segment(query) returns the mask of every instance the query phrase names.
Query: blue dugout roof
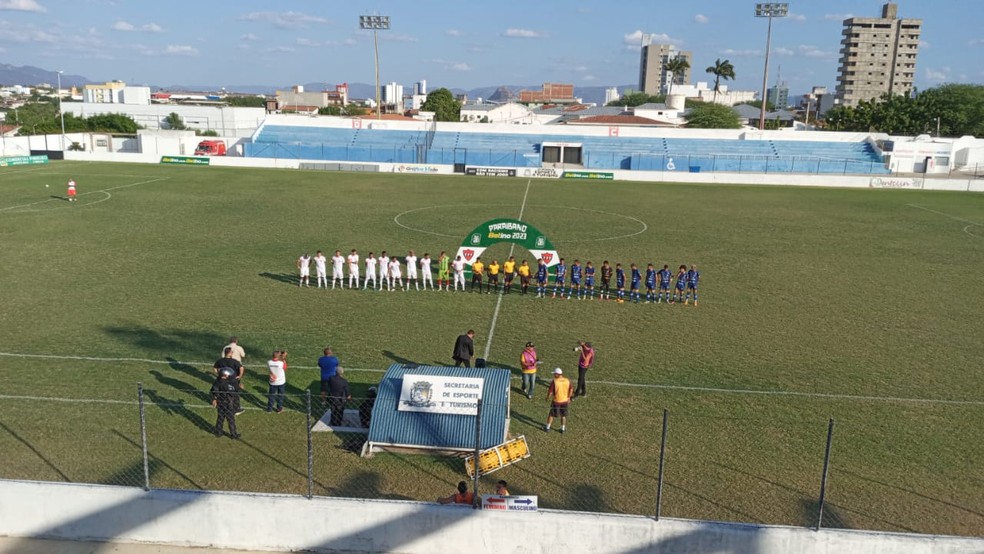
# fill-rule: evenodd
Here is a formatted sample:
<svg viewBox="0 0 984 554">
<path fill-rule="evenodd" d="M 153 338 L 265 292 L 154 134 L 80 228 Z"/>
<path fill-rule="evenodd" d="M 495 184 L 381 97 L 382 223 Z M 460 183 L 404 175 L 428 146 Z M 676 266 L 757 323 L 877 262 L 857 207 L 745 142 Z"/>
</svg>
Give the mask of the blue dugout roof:
<svg viewBox="0 0 984 554">
<path fill-rule="evenodd" d="M 491 448 L 505 442 L 508 431 L 510 370 L 498 368 L 465 368 L 437 366 L 419 366 L 395 364 L 388 369 L 380 383 L 369 429 L 367 446 L 370 453 L 374 447 L 396 446 L 415 448 L 450 450 L 473 450 L 475 446 L 476 415 L 443 414 L 403 411 L 397 410 L 399 401 L 403 376 L 407 374 L 479 378 L 484 379 L 483 391 L 481 449 Z"/>
</svg>

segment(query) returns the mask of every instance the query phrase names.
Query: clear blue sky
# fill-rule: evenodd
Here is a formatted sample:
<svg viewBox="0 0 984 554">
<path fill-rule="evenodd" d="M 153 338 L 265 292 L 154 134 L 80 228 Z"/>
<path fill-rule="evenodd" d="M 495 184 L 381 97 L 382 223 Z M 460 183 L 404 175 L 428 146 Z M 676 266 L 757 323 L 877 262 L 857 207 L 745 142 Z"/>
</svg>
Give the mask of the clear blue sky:
<svg viewBox="0 0 984 554">
<path fill-rule="evenodd" d="M 376 13 L 392 16 L 392 29 L 380 33 L 381 81 L 407 84 L 426 78 L 430 86 L 479 87 L 505 84 L 532 85 L 547 81 L 609 86 L 638 82 L 639 34 L 654 33 L 694 53 L 695 80 L 709 80 L 703 70 L 718 57 L 731 59 L 738 77 L 732 87 L 757 91 L 761 85 L 767 21 L 753 17 L 755 1 L 715 0 L 656 2 L 649 0 L 566 0 L 479 2 L 460 0 L 345 2 L 337 0 L 162 0 L 0 0 L 0 61 L 15 65 L 32 65 L 101 80 L 119 79 L 133 83 L 231 86 L 256 84 L 278 86 L 314 82 L 374 82 L 372 36 L 358 29 L 359 14 Z M 882 0 L 801 0 L 790 2 L 790 17 L 774 22 L 771 84 L 779 69 L 795 95 L 815 85 L 834 86 L 842 20 L 846 15 L 878 16 Z M 898 3 L 901 17 L 923 18 L 923 43 L 917 62 L 917 86 L 924 88 L 946 82 L 984 82 L 984 32 L 980 25 L 984 4 L 981 0 L 903 0 Z"/>
</svg>

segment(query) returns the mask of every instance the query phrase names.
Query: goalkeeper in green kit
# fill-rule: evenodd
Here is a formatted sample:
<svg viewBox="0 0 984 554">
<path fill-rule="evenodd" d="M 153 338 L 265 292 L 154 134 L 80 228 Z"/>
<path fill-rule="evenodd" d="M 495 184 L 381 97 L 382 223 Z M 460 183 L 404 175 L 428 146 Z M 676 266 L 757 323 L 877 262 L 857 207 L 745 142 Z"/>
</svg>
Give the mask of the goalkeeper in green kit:
<svg viewBox="0 0 984 554">
<path fill-rule="evenodd" d="M 445 251 L 442 251 L 439 257 L 438 264 L 438 283 L 439 287 L 438 290 L 450 290 L 450 258 L 447 256 Z"/>
</svg>

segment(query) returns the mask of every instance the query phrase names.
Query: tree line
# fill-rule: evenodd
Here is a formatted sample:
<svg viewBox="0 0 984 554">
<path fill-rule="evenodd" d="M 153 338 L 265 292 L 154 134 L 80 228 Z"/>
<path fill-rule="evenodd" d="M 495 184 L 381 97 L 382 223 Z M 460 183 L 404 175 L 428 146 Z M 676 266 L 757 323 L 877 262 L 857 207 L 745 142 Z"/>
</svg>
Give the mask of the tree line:
<svg viewBox="0 0 984 554">
<path fill-rule="evenodd" d="M 932 134 L 941 136 L 958 137 L 968 135 L 984 137 L 984 85 L 968 84 L 946 84 L 941 86 L 921 91 L 913 96 L 885 95 L 878 99 L 861 101 L 855 107 L 837 106 L 827 111 L 824 117 L 826 128 L 834 131 L 881 132 L 896 135 L 909 135 Z"/>
</svg>

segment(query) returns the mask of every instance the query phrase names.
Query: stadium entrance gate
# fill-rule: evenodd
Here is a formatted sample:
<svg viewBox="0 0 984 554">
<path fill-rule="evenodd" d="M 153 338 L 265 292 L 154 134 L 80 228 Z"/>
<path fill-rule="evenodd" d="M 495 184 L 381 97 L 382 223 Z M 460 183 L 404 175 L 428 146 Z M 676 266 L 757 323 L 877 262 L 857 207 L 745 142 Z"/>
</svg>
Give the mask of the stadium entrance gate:
<svg viewBox="0 0 984 554">
<path fill-rule="evenodd" d="M 489 247 L 500 242 L 510 242 L 522 246 L 531 252 L 535 258 L 544 260 L 548 267 L 559 263 L 559 254 L 546 236 L 531 225 L 516 219 L 493 219 L 480 225 L 467 235 L 459 248 L 457 252 L 469 267 Z"/>
</svg>

